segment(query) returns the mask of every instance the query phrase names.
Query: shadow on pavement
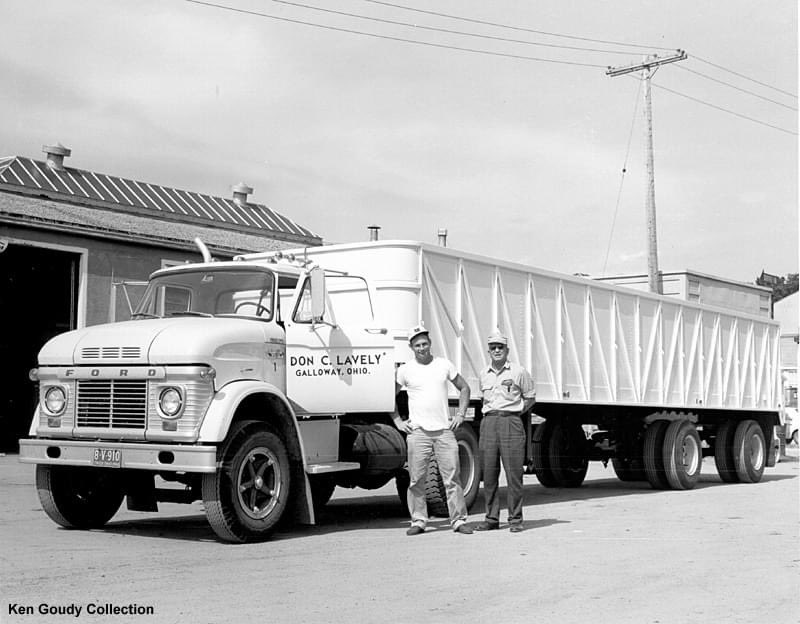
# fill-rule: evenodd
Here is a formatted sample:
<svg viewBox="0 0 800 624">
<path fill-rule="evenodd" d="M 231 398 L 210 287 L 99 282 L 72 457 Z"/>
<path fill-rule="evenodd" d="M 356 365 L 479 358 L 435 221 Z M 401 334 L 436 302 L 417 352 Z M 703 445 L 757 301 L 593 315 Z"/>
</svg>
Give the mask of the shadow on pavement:
<svg viewBox="0 0 800 624">
<path fill-rule="evenodd" d="M 369 529 L 403 531 L 409 524 L 408 513 L 395 494 L 365 492 L 363 496 L 353 495 L 354 491 L 337 489 L 333 499 L 322 509 L 317 512 L 317 524 L 312 526 L 300 525 L 278 531 L 271 539 L 275 541 L 340 532 Z M 207 521 L 199 503 L 194 503 L 190 512 L 177 516 L 151 515 L 145 518 L 128 518 L 110 522 L 101 531 L 140 537 L 207 542 L 218 541 Z M 525 508 L 564 502 L 611 499 L 634 495 L 662 495 L 671 491 L 654 489 L 646 482 L 620 482 L 617 478 L 591 479 L 578 488 L 544 488 L 531 476 L 527 476 L 523 497 Z M 717 474 L 702 475 L 695 489 L 743 485 L 723 483 Z M 525 522 L 525 527 L 533 529 L 568 522 L 563 520 L 538 518 Z M 482 520 L 484 503 L 482 490 L 470 511 L 472 523 Z M 429 524 L 430 529 L 442 530 L 449 528 L 447 519 L 433 517 Z M 797 478 L 790 475 L 777 475 L 765 473 L 761 481 L 766 482 Z M 501 485 L 499 495 L 504 508 L 506 497 L 506 488 Z M 178 510 L 185 507 L 174 505 Z"/>
</svg>

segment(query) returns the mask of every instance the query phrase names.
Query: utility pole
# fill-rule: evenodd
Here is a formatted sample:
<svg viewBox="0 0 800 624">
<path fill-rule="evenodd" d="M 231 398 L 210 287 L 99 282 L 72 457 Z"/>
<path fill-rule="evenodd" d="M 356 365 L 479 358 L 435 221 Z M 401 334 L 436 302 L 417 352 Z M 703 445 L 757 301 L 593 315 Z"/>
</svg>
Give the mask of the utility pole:
<svg viewBox="0 0 800 624">
<path fill-rule="evenodd" d="M 646 199 L 647 242 L 648 256 L 648 278 L 649 290 L 654 293 L 663 294 L 660 274 L 658 264 L 654 169 L 653 148 L 651 85 L 651 79 L 658 67 L 662 65 L 687 59 L 686 51 L 677 50 L 675 55 L 669 57 L 661 58 L 655 55 L 644 59 L 642 63 L 626 67 L 616 68 L 608 67 L 606 73 L 610 78 L 642 70 L 645 83 L 644 94 L 644 111 L 646 123 L 646 143 L 647 149 L 646 160 L 648 179 L 648 185 Z"/>
</svg>

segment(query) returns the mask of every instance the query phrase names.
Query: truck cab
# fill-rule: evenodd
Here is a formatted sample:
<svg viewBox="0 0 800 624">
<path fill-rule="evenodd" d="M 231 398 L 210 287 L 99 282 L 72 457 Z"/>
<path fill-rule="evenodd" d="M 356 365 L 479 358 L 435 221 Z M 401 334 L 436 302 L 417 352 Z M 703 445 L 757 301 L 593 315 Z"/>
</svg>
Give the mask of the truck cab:
<svg viewBox="0 0 800 624">
<path fill-rule="evenodd" d="M 131 321 L 90 327 L 56 336 L 43 347 L 33 376 L 39 383 L 40 402 L 33 419 L 29 439 L 21 440 L 21 461 L 37 464 L 37 484 L 45 511 L 63 526 L 87 527 L 105 524 L 127 495 L 129 509 L 155 510 L 157 501 L 175 496 L 154 487 L 155 475 L 186 485 L 185 502 L 203 498 L 212 527 L 224 540 L 244 541 L 269 535 L 284 512 L 292 508 L 296 519 L 314 522 L 311 490 L 319 475 L 360 470 L 361 464 L 349 458 L 340 438 L 341 416 L 388 420 L 394 406 L 394 362 L 391 337 L 374 322 L 369 285 L 360 277 L 337 273 L 327 274 L 319 267 L 289 258 L 273 257 L 263 261 L 204 262 L 155 271 Z M 401 438 L 394 463 L 403 466 L 405 449 Z"/>
</svg>

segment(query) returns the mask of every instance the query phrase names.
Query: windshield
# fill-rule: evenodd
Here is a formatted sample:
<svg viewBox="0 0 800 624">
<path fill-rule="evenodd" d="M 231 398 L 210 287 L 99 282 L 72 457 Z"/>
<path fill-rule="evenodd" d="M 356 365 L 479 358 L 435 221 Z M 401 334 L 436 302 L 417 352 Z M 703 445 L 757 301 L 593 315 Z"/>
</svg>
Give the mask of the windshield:
<svg viewBox="0 0 800 624">
<path fill-rule="evenodd" d="M 132 318 L 153 318 L 183 316 L 238 316 L 268 320 L 273 319 L 274 305 L 274 277 L 271 272 L 259 269 L 219 269 L 202 271 L 192 270 L 159 275 L 151 280 L 143 297 Z"/>
</svg>

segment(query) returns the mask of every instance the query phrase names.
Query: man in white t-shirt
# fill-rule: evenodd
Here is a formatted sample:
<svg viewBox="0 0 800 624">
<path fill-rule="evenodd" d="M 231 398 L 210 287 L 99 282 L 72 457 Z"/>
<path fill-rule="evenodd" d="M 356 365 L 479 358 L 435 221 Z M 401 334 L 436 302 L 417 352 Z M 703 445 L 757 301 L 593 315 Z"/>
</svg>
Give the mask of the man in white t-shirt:
<svg viewBox="0 0 800 624">
<path fill-rule="evenodd" d="M 428 331 L 420 324 L 409 331 L 409 342 L 415 359 L 400 366 L 396 374 L 396 390 L 406 389 L 408 396 L 409 418 L 404 422 L 395 409 L 394 421 L 399 430 L 407 433 L 408 459 L 410 479 L 407 495 L 407 501 L 411 518 L 411 525 L 406 535 L 417 535 L 423 533 L 428 520 L 425 491 L 428 467 L 431 456 L 436 458 L 441 476 L 445 487 L 451 526 L 456 533 L 471 534 L 473 529 L 466 525 L 467 511 L 459 473 L 459 453 L 454 431 L 463 421 L 469 401 L 470 388 L 449 360 L 432 356 L 430 350 L 431 344 Z M 451 382 L 459 391 L 459 406 L 455 417 L 450 416 L 448 404 L 448 386 Z"/>
</svg>

